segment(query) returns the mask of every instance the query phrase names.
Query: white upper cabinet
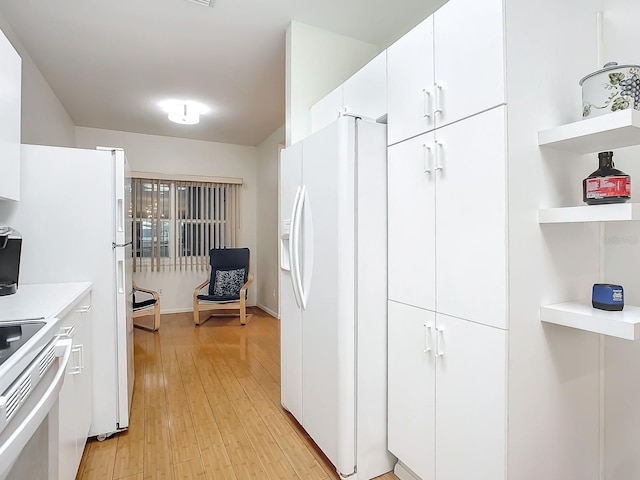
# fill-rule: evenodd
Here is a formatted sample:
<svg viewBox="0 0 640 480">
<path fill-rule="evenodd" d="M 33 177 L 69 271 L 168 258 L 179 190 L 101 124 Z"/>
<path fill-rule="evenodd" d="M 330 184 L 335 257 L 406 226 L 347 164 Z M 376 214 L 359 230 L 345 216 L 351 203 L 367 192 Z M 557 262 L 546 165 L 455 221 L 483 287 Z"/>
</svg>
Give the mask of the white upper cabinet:
<svg viewBox="0 0 640 480">
<path fill-rule="evenodd" d="M 388 48 L 388 141 L 389 145 L 465 118 L 505 103 L 504 33 L 502 0 L 490 0 L 479 2 L 472 0 L 450 0 L 440 9 Z"/>
<path fill-rule="evenodd" d="M 387 114 L 387 66 L 386 51 L 383 51 L 337 88 L 311 107 L 311 132 L 313 133 L 323 128 L 344 114 L 359 116 L 366 119 L 375 120 Z"/>
<path fill-rule="evenodd" d="M 436 307 L 435 274 L 436 270 L 435 255 L 436 222 L 435 218 L 436 192 L 436 173 L 434 161 L 434 133 L 430 132 L 392 146 L 388 148 L 388 299 L 434 311 Z"/>
<path fill-rule="evenodd" d="M 19 200 L 20 194 L 20 139 L 21 117 L 21 59 L 11 44 L 0 30 L 0 162 L 0 199 Z"/>
<path fill-rule="evenodd" d="M 504 329 L 508 328 L 507 313 L 507 241 L 506 212 L 507 183 L 506 172 L 506 140 L 505 127 L 506 107 L 499 107 L 462 121 L 436 130 L 436 162 L 439 169 L 437 173 L 435 242 L 436 246 L 436 287 L 438 312 L 475 322 Z"/>
<path fill-rule="evenodd" d="M 343 105 L 345 113 L 360 116 L 364 118 L 375 120 L 387 113 L 386 76 L 386 69 L 387 65 L 386 56 L 386 51 L 383 51 L 346 81 L 343 85 Z"/>
<path fill-rule="evenodd" d="M 434 106 L 433 89 L 434 85 L 433 38 L 433 17 L 429 17 L 401 38 L 387 49 L 388 117 L 388 144 L 390 145 L 428 131 L 434 128 L 433 110 Z"/>
<path fill-rule="evenodd" d="M 436 127 L 445 125 L 496 106 L 505 103 L 504 42 L 503 11 L 502 0 L 454 0 L 448 2 L 434 14 L 435 73 Z"/>
<path fill-rule="evenodd" d="M 505 107 L 498 107 L 480 114 L 388 147 L 388 299 L 498 328 L 507 328 L 507 262 L 506 197 L 507 193 L 506 162 Z"/>
</svg>

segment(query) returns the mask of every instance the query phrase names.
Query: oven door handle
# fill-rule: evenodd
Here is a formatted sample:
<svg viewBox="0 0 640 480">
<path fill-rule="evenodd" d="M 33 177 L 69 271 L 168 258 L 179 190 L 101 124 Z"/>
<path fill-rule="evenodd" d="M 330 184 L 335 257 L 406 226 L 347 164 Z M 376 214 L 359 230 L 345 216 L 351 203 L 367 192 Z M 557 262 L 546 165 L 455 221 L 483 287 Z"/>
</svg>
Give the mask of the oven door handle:
<svg viewBox="0 0 640 480">
<path fill-rule="evenodd" d="M 56 356 L 61 358 L 58 365 L 58 369 L 51 383 L 38 402 L 20 425 L 15 428 L 15 429 L 0 447 L 0 468 L 3 475 L 12 467 L 24 447 L 47 416 L 55 404 L 64 381 L 66 369 L 70 358 L 72 342 L 70 339 L 57 340 L 55 352 Z"/>
</svg>

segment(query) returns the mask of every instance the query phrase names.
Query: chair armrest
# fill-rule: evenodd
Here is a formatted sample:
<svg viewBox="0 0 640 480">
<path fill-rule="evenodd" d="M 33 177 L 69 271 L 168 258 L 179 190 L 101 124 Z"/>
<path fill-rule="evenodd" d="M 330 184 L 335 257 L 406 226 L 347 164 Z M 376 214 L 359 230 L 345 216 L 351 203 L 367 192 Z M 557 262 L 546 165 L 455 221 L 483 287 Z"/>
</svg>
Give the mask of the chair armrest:
<svg viewBox="0 0 640 480">
<path fill-rule="evenodd" d="M 244 284 L 240 291 L 240 297 L 242 298 L 246 291 L 253 281 L 254 277 L 252 273 L 249 273 L 247 282 Z"/>
<path fill-rule="evenodd" d="M 134 285 L 134 290 L 142 292 L 147 293 L 153 296 L 156 301 L 160 300 L 159 299 L 159 294 L 155 291 L 138 287 Z"/>
<path fill-rule="evenodd" d="M 206 280 L 194 289 L 194 300 L 196 299 L 200 291 L 206 286 L 210 283 L 210 279 L 208 279 Z"/>
</svg>

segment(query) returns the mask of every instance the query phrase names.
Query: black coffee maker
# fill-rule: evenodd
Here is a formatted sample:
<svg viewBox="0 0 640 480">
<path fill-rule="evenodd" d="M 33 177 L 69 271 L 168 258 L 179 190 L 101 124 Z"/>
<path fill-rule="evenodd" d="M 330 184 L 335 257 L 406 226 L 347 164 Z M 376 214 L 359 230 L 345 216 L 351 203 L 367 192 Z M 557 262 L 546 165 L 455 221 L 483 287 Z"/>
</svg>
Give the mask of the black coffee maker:
<svg viewBox="0 0 640 480">
<path fill-rule="evenodd" d="M 0 296 L 16 293 L 18 288 L 18 283 L 20 262 L 22 239 L 19 232 L 7 226 L 0 225 Z"/>
</svg>

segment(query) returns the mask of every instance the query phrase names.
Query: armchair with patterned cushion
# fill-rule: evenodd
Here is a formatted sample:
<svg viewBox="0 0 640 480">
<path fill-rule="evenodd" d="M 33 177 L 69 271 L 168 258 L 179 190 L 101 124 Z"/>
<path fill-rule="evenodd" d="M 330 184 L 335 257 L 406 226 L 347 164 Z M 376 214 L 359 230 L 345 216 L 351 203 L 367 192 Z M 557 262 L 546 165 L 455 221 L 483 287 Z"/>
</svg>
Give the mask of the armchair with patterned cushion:
<svg viewBox="0 0 640 480">
<path fill-rule="evenodd" d="M 241 325 L 246 325 L 247 321 L 246 309 L 247 289 L 253 281 L 253 274 L 249 272 L 250 252 L 248 248 L 226 248 L 222 249 L 211 249 L 210 254 L 210 265 L 211 269 L 210 278 L 195 288 L 193 298 L 194 325 L 199 325 L 210 318 L 211 314 L 202 320 L 199 313 L 221 310 L 238 310 Z M 206 293 L 202 293 L 203 289 L 208 286 Z"/>
</svg>

